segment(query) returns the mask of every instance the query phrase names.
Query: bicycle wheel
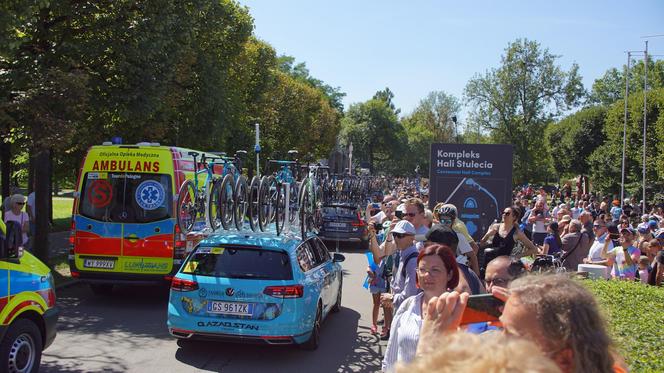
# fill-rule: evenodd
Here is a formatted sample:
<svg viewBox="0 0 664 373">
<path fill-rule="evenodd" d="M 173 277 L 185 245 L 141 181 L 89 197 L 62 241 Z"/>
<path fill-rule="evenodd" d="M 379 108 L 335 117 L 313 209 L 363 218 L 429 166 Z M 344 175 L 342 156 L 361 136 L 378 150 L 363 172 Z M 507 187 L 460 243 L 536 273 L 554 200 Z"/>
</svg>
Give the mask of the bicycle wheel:
<svg viewBox="0 0 664 373">
<path fill-rule="evenodd" d="M 261 179 L 259 188 L 258 207 L 259 219 L 258 219 L 260 231 L 266 231 L 268 227 L 270 217 L 270 213 L 271 207 L 269 199 L 269 191 L 268 178 L 264 176 Z"/>
<path fill-rule="evenodd" d="M 247 214 L 249 196 L 246 177 L 241 175 L 238 179 L 235 187 L 234 206 L 234 216 L 235 226 L 239 231 L 243 230 L 245 222 L 245 218 Z"/>
<path fill-rule="evenodd" d="M 233 175 L 227 174 L 223 179 L 221 186 L 221 195 L 220 199 L 221 213 L 221 224 L 225 230 L 228 230 L 232 222 L 234 214 L 233 210 L 234 200 L 234 180 Z"/>
<path fill-rule="evenodd" d="M 274 217 L 276 232 L 279 236 L 283 231 L 286 219 L 285 214 L 286 207 L 285 194 L 285 187 L 281 184 L 277 184 L 277 189 L 276 198 L 274 206 L 275 218 Z"/>
<path fill-rule="evenodd" d="M 178 226 L 181 233 L 186 234 L 190 232 L 193 228 L 198 214 L 196 203 L 197 193 L 194 184 L 192 180 L 185 180 L 181 186 L 178 193 L 177 208 L 176 217 Z"/>
<path fill-rule="evenodd" d="M 311 227 L 311 218 L 308 206 L 310 205 L 310 194 L 308 188 L 304 185 L 300 198 L 300 210 L 299 210 L 301 237 L 303 240 L 306 236 L 307 232 L 309 232 Z"/>
<path fill-rule="evenodd" d="M 259 224 L 259 200 L 260 178 L 254 176 L 250 184 L 249 189 L 249 221 L 252 231 L 256 231 L 260 229 Z"/>
<path fill-rule="evenodd" d="M 299 204 L 299 192 L 300 186 L 299 188 L 298 182 L 294 181 L 289 184 L 289 224 L 293 224 L 296 219 L 298 214 Z"/>
<path fill-rule="evenodd" d="M 206 216 L 208 225 L 214 232 L 221 227 L 221 179 L 215 178 L 212 182 L 209 187 L 209 192 L 206 203 L 207 207 L 207 216 Z"/>
</svg>

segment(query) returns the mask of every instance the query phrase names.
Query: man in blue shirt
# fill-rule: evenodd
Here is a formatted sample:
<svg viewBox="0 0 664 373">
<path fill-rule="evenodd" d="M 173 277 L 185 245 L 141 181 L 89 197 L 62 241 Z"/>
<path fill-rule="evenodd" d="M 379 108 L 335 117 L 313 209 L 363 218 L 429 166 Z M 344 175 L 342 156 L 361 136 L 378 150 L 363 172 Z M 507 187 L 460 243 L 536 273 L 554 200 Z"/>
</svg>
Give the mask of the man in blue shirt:
<svg viewBox="0 0 664 373">
<path fill-rule="evenodd" d="M 405 299 L 419 292 L 416 283 L 416 278 L 417 256 L 419 253 L 414 242 L 414 238 L 416 231 L 414 226 L 409 222 L 405 220 L 400 220 L 390 232 L 399 251 L 401 260 L 397 269 L 393 274 L 391 284 L 391 293 L 381 295 L 381 302 L 384 307 L 396 310 Z"/>
</svg>

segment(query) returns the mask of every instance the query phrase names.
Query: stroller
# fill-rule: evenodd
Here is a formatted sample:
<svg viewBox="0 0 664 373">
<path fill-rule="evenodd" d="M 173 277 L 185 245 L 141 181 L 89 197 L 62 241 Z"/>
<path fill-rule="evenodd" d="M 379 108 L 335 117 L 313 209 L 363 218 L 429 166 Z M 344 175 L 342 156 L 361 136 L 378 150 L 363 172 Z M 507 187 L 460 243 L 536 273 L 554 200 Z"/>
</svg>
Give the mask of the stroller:
<svg viewBox="0 0 664 373">
<path fill-rule="evenodd" d="M 531 267 L 530 272 L 536 273 L 547 272 L 559 273 L 567 271 L 563 264 L 562 253 L 557 253 L 553 255 L 538 255 L 535 259 Z"/>
</svg>

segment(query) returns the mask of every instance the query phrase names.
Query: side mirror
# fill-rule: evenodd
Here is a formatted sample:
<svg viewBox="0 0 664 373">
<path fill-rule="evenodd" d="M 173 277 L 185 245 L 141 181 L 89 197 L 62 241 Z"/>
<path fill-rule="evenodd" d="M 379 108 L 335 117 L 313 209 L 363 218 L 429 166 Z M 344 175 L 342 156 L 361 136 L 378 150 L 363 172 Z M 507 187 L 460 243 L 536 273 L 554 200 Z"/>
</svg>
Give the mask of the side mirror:
<svg viewBox="0 0 664 373">
<path fill-rule="evenodd" d="M 338 253 L 334 253 L 333 256 L 333 262 L 341 262 L 345 261 L 345 256 L 341 254 Z"/>
</svg>

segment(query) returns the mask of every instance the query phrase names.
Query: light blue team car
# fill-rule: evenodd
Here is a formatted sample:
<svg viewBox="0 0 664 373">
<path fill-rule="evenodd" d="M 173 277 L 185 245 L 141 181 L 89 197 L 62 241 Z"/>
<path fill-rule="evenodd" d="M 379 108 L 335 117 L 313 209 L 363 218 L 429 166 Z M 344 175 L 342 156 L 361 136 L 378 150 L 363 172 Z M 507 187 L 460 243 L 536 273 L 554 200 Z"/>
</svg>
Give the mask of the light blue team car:
<svg viewBox="0 0 664 373">
<path fill-rule="evenodd" d="M 167 325 L 172 336 L 183 339 L 210 339 L 242 341 L 272 344 L 297 344 L 306 349 L 317 349 L 319 342 L 321 323 L 329 313 L 340 311 L 342 295 L 342 270 L 340 264 L 345 258 L 340 254 L 331 255 L 321 240 L 313 234 L 304 239 L 290 235 L 275 236 L 273 232 L 255 233 L 251 232 L 210 236 L 201 242 L 190 254 L 172 281 L 168 310 Z"/>
</svg>

